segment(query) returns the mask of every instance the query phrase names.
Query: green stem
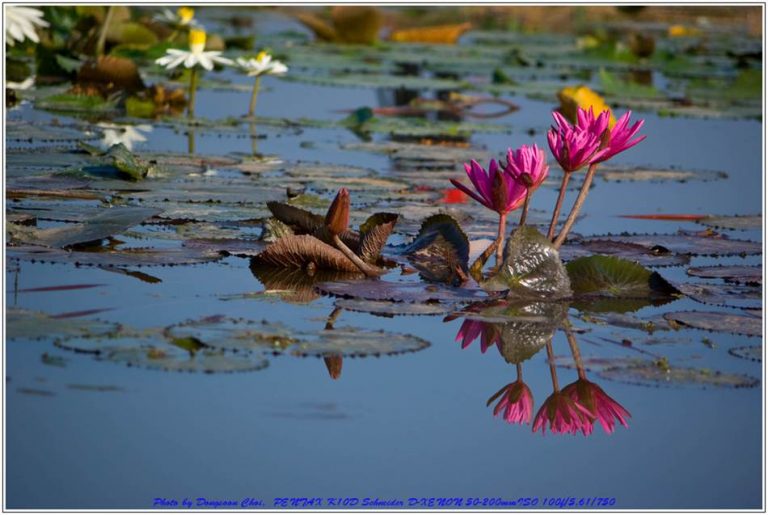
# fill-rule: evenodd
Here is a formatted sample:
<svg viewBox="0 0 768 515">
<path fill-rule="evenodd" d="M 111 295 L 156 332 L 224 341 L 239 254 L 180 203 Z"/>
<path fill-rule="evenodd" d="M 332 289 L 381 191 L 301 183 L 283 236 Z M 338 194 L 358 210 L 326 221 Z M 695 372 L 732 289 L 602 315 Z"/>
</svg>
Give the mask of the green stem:
<svg viewBox="0 0 768 515">
<path fill-rule="evenodd" d="M 261 76 L 256 76 L 255 80 L 250 101 L 248 115 L 250 116 L 254 116 L 258 96 L 260 89 L 260 84 Z"/>
<path fill-rule="evenodd" d="M 191 70 L 189 90 L 188 97 L 188 118 L 194 118 L 195 108 L 196 91 L 197 87 L 198 79 L 198 71 L 196 67 L 193 67 Z"/>
<path fill-rule="evenodd" d="M 588 195 L 591 183 L 597 168 L 597 163 L 590 165 L 580 191 L 569 215 L 565 222 L 561 231 L 553 243 L 555 248 L 559 249 L 562 244 L 565 240 L 573 225 Z"/>
<path fill-rule="evenodd" d="M 190 128 L 188 131 L 188 153 L 191 155 L 195 153 L 195 133 L 190 126 Z"/>
<path fill-rule="evenodd" d="M 101 29 L 97 42 L 96 49 L 96 56 L 99 57 L 103 55 L 106 41 L 107 31 L 112 19 L 114 11 L 114 6 L 109 6 L 103 23 Z"/>
<path fill-rule="evenodd" d="M 530 194 L 530 189 L 526 187 L 526 194 L 522 212 L 519 224 L 521 227 L 525 225 L 529 208 Z"/>
<path fill-rule="evenodd" d="M 553 214 L 547 235 L 547 238 L 551 241 L 554 239 L 555 231 L 563 202 L 564 200 L 567 187 L 571 173 L 565 171 L 561 184 L 560 190 Z"/>
</svg>

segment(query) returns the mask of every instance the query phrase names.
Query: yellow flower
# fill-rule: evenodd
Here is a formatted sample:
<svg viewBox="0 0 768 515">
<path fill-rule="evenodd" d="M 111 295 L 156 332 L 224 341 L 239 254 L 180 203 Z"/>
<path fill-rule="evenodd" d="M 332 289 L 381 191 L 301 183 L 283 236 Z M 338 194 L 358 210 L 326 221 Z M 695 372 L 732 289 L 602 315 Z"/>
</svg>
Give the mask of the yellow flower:
<svg viewBox="0 0 768 515">
<path fill-rule="evenodd" d="M 181 7 L 177 10 L 177 14 L 179 18 L 181 25 L 187 25 L 191 22 L 194 17 L 194 9 L 187 7 Z"/>
<path fill-rule="evenodd" d="M 595 113 L 600 113 L 606 110 L 610 112 L 609 128 L 613 128 L 616 120 L 610 108 L 601 96 L 586 86 L 585 85 L 574 86 L 566 87 L 560 90 L 557 95 L 561 105 L 560 109 L 564 116 L 573 122 L 576 120 L 576 114 L 579 107 L 587 111 L 591 106 Z"/>
<path fill-rule="evenodd" d="M 207 36 L 205 31 L 200 29 L 191 29 L 189 33 L 189 45 L 190 49 L 194 52 L 200 52 L 204 50 Z"/>
<path fill-rule="evenodd" d="M 676 24 L 678 25 L 672 25 L 668 27 L 668 37 L 687 37 L 696 36 L 700 34 L 699 30 L 693 27 L 688 27 L 684 25 Z"/>
</svg>

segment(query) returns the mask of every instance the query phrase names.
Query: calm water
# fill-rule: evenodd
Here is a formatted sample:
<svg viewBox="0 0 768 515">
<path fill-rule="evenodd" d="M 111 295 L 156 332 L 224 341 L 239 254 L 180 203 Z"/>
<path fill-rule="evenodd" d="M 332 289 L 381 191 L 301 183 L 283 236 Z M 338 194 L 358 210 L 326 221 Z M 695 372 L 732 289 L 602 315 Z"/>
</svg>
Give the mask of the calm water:
<svg viewBox="0 0 768 515">
<path fill-rule="evenodd" d="M 8 508 L 151 508 L 155 498 L 230 501 L 254 498 L 271 508 L 276 497 L 400 499 L 437 497 L 517 500 L 522 497 L 615 497 L 615 508 L 759 508 L 762 504 L 762 388 L 645 387 L 589 376 L 632 414 L 628 428 L 620 427 L 610 436 L 597 428 L 590 437 L 531 433 L 530 426 L 509 425 L 484 404 L 495 391 L 515 379 L 515 370 L 493 349 L 482 355 L 477 341 L 464 350 L 455 340 L 462 319 L 444 323 L 442 315 L 388 318 L 343 311 L 335 325 L 408 333 L 427 339 L 432 346 L 417 353 L 377 358 L 345 359 L 340 379 L 332 380 L 320 358 L 272 357 L 268 368 L 250 373 L 208 375 L 159 372 L 105 362 L 55 348 L 50 341 L 11 341 L 6 344 L 6 491 Z M 6 305 L 56 313 L 111 307 L 94 317 L 139 328 L 160 327 L 215 314 L 279 321 L 297 330 L 322 331 L 334 301 L 324 296 L 304 306 L 266 299 L 221 300 L 221 296 L 263 290 L 245 260 L 232 257 L 209 265 L 143 269 L 163 281 L 152 285 L 99 269 L 24 262 L 5 271 Z M 757 214 L 762 211 L 761 122 L 664 118 L 645 112 L 647 141 L 616 159 L 621 164 L 726 171 L 728 180 L 684 183 L 608 182 L 599 178 L 576 231 L 584 235 L 628 231 L 671 233 L 678 229 L 703 230 L 693 223 L 628 220 L 616 215 L 643 213 Z M 609 341 L 633 340 L 635 348 L 685 365 L 762 378 L 762 365 L 728 355 L 729 348 L 760 344 L 760 339 L 688 329 L 655 335 L 673 338 L 673 342 L 647 346 L 645 332 L 582 322 L 572 308 L 572 324 L 589 332 L 578 336 L 583 357 L 643 356 Z M 258 106 L 261 116 L 339 118 L 338 110 L 378 104 L 376 90 L 311 86 L 268 78 Z M 337 150 L 341 144 L 359 141 L 351 131 L 309 128 L 298 135 L 260 127 L 259 152 L 287 159 L 365 166 L 387 175 L 393 166 L 385 155 Z M 532 141 L 525 129 L 539 128 L 533 140 L 542 146 L 553 103 L 518 98 L 521 110 L 497 122 L 514 126 L 510 136 L 476 134 L 472 141 L 497 152 Z M 240 116 L 249 93 L 203 91 L 199 92 L 199 115 L 209 117 Z M 545 351 L 524 363 L 524 378 L 533 392 L 536 409 L 552 391 Z M 199 134 L 195 149 L 201 154 L 251 153 L 249 139 Z M 187 151 L 187 136 L 159 126 L 138 150 Z M 718 309 L 683 298 L 661 308 L 643 308 L 638 317 L 673 311 Z M 96 288 L 57 292 L 14 292 L 15 283 L 21 289 L 80 283 L 100 284 Z M 558 192 L 545 187 L 534 197 L 533 208 L 550 209 Z M 692 264 L 759 263 L 760 257 L 718 259 L 694 258 Z M 8 117 L 45 120 L 49 116 L 24 106 Z M 559 331 L 553 341 L 555 355 L 568 356 L 566 337 Z M 667 279 L 686 281 L 685 267 L 659 269 Z M 561 386 L 577 379 L 574 369 L 557 368 Z M 44 354 L 66 359 L 64 367 L 50 366 L 40 358 Z M 733 232 L 733 237 L 761 240 L 760 231 Z M 115 386 L 115 391 L 86 391 L 77 385 Z"/>
</svg>

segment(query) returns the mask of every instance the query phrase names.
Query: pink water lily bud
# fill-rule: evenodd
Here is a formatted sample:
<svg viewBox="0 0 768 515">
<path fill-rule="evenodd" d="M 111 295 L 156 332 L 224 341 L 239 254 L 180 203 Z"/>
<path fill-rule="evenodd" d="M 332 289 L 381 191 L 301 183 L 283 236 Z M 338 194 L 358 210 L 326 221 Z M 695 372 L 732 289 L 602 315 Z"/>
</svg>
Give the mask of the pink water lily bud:
<svg viewBox="0 0 768 515">
<path fill-rule="evenodd" d="M 506 174 L 500 167 L 496 160 L 491 159 L 487 172 L 477 161 L 473 160 L 468 164 L 464 165 L 466 173 L 475 190 L 470 189 L 456 179 L 450 179 L 453 185 L 489 209 L 503 215 L 521 206 L 524 202 L 526 189 L 523 185 Z"/>
<path fill-rule="evenodd" d="M 615 426 L 615 420 L 625 427 L 628 427 L 627 418 L 631 417 L 630 413 L 617 402 L 606 394 L 600 386 L 585 379 L 580 379 L 563 388 L 562 392 L 572 400 L 585 408 L 590 414 L 593 420 L 598 420 L 607 434 L 611 434 L 614 430 Z"/>
<path fill-rule="evenodd" d="M 494 409 L 494 417 L 503 412 L 503 417 L 509 424 L 527 424 L 531 422 L 533 407 L 533 397 L 530 389 L 524 382 L 518 380 L 505 386 L 490 398 L 487 402 L 488 407 L 496 399 L 501 397 L 498 403 Z"/>
<path fill-rule="evenodd" d="M 556 391 L 547 399 L 536 414 L 532 430 L 537 433 L 540 428 L 545 435 L 548 423 L 552 433 L 557 434 L 564 433 L 575 434 L 580 431 L 586 436 L 591 435 L 593 418 L 590 412 L 584 407 L 562 391 Z"/>
<path fill-rule="evenodd" d="M 508 149 L 507 154 L 507 163 L 505 168 L 505 172 L 522 185 L 527 188 L 532 192 L 542 184 L 548 175 L 549 167 L 546 163 L 546 157 L 544 151 L 535 145 L 531 146 L 523 145 L 517 150 Z"/>
<path fill-rule="evenodd" d="M 350 202 L 349 191 L 345 188 L 341 188 L 331 204 L 326 215 L 325 224 L 331 234 L 336 235 L 343 233 L 347 229 L 349 224 Z"/>
</svg>

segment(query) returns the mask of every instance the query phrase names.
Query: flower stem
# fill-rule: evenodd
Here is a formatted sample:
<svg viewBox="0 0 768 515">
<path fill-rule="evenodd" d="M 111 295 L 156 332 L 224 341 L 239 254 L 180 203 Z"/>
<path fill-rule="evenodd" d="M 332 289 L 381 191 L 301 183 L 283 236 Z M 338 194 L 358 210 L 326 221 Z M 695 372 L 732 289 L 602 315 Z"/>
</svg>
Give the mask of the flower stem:
<svg viewBox="0 0 768 515">
<path fill-rule="evenodd" d="M 517 373 L 517 381 L 522 381 L 522 367 L 521 363 L 517 363 L 516 365 Z"/>
<path fill-rule="evenodd" d="M 198 78 L 198 69 L 193 67 L 191 70 L 189 90 L 188 107 L 188 118 L 194 118 L 195 105 L 196 93 Z"/>
<path fill-rule="evenodd" d="M 552 381 L 554 392 L 559 392 L 559 385 L 557 377 L 555 362 L 552 346 L 552 340 L 546 343 L 547 355 Z"/>
<path fill-rule="evenodd" d="M 103 55 L 106 41 L 107 31 L 112 19 L 114 11 L 114 6 L 109 6 L 103 23 L 101 29 L 97 42 L 96 47 L 96 56 L 99 57 Z"/>
<path fill-rule="evenodd" d="M 260 89 L 260 84 L 261 76 L 256 76 L 255 80 L 250 101 L 248 115 L 250 116 L 254 116 L 258 96 Z"/>
<path fill-rule="evenodd" d="M 482 269 L 487 261 L 497 248 L 498 244 L 498 239 L 492 242 L 475 261 L 470 268 L 469 273 L 479 284 L 483 279 Z"/>
<path fill-rule="evenodd" d="M 526 222 L 529 207 L 530 195 L 530 189 L 526 187 L 526 194 L 522 212 L 519 223 L 519 226 L 524 226 Z"/>
<path fill-rule="evenodd" d="M 362 273 L 369 277 L 379 277 L 383 272 L 379 269 L 364 262 L 350 249 L 343 242 L 337 234 L 332 235 L 332 240 L 338 250 L 339 250 L 351 261 L 355 264 Z"/>
<path fill-rule="evenodd" d="M 333 330 L 335 322 L 344 309 L 336 306 L 328 317 L 326 323 L 325 330 Z"/>
<path fill-rule="evenodd" d="M 188 153 L 191 155 L 195 153 L 195 132 L 194 132 L 191 127 L 188 131 Z"/>
<path fill-rule="evenodd" d="M 577 371 L 578 375 L 580 379 L 586 379 L 586 376 L 579 347 L 569 322 L 566 319 L 563 328 L 567 338 Z"/>
<path fill-rule="evenodd" d="M 549 229 L 548 228 L 547 238 L 551 241 L 554 239 L 555 231 L 560 213 L 561 208 L 564 200 L 567 187 L 571 174 L 565 171 L 561 184 L 560 190 L 554 210 Z"/>
<path fill-rule="evenodd" d="M 562 245 L 575 222 L 576 219 L 588 195 L 591 183 L 597 168 L 597 163 L 590 165 L 578 196 L 567 219 L 566 220 L 560 233 L 554 241 L 554 247 L 558 249 Z"/>
<path fill-rule="evenodd" d="M 496 258 L 496 265 L 497 267 L 501 266 L 502 260 L 503 259 L 504 245 L 503 245 L 505 236 L 506 226 L 506 219 L 507 215 L 505 213 L 499 215 L 498 233 L 497 237 Z"/>
</svg>

